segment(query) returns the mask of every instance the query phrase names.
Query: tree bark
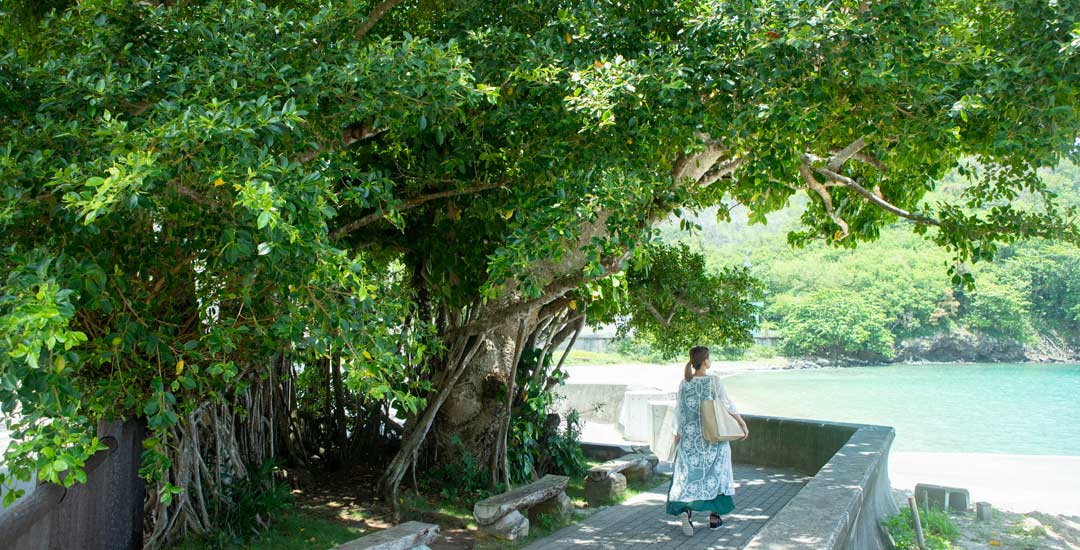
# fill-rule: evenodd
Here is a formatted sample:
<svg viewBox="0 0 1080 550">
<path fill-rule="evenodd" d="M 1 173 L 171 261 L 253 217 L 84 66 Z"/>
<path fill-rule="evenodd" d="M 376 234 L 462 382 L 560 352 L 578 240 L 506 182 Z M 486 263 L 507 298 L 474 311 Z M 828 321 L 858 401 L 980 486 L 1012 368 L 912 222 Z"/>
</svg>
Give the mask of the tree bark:
<svg viewBox="0 0 1080 550">
<path fill-rule="evenodd" d="M 430 440 L 435 447 L 433 454 L 439 464 L 461 464 L 462 450 L 452 442 L 457 439 L 476 462 L 493 467 L 490 475 L 494 478 L 498 475 L 501 444 L 500 437 L 508 419 L 506 397 L 500 399 L 500 389 L 510 387 L 510 375 L 515 354 L 515 345 L 520 324 L 524 322 L 526 331 L 532 331 L 534 320 L 510 318 L 490 330 L 487 340 L 468 364 L 444 403 L 432 426 Z"/>
</svg>

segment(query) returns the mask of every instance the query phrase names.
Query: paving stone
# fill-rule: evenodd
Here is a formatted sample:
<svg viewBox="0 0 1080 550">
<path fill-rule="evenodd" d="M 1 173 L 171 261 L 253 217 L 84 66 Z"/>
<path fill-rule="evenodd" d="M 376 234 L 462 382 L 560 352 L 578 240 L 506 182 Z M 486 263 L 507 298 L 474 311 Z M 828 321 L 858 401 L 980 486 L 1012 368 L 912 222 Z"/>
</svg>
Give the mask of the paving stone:
<svg viewBox="0 0 1080 550">
<path fill-rule="evenodd" d="M 665 511 L 667 484 L 637 495 L 621 504 L 601 510 L 578 524 L 567 527 L 528 546 L 525 550 L 566 550 L 638 548 L 648 545 L 651 550 L 686 550 L 704 548 L 712 550 L 732 550 L 742 548 L 767 522 L 758 516 L 773 517 L 810 478 L 791 471 L 736 465 L 735 470 L 736 480 L 740 485 L 735 494 L 736 509 L 719 530 L 709 530 L 707 514 L 695 514 L 695 536 L 686 538 L 680 531 L 678 518 L 667 515 Z"/>
</svg>

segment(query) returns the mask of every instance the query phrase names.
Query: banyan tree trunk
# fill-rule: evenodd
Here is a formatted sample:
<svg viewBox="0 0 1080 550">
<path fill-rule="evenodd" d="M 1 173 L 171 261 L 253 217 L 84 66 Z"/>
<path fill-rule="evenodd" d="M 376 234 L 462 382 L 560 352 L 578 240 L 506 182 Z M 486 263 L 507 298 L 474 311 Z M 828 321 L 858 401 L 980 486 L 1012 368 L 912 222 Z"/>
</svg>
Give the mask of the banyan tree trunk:
<svg viewBox="0 0 1080 550">
<path fill-rule="evenodd" d="M 527 334 L 535 325 L 535 313 L 527 313 L 521 317 L 508 319 L 491 328 L 487 338 L 450 393 L 432 427 L 428 444 L 434 449 L 429 455 L 435 463 L 446 464 L 460 463 L 463 450 L 480 464 L 488 466 L 490 477 L 493 483 L 504 479 L 503 448 L 508 417 L 507 396 L 515 363 L 520 355 L 522 325 Z M 454 439 L 460 441 L 461 447 L 452 443 Z"/>
</svg>

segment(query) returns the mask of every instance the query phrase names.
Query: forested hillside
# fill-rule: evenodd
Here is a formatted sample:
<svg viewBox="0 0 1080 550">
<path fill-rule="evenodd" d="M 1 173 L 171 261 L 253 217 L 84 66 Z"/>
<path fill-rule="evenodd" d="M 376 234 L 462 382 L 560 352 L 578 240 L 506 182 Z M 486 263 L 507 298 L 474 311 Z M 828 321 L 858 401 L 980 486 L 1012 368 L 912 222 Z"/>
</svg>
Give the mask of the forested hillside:
<svg viewBox="0 0 1080 550">
<path fill-rule="evenodd" d="M 745 207 L 731 207 L 732 223 L 718 222 L 715 209 L 690 217 L 701 229 L 688 234 L 672 222 L 663 229 L 664 240 L 683 242 L 704 255 L 711 270 L 749 262 L 752 273 L 767 285 L 762 325 L 783 335 L 780 353 L 846 360 L 1065 360 L 1075 357 L 1080 344 L 1080 248 L 1036 240 L 1005 245 L 994 262 L 962 265 L 960 270 L 974 276 L 975 288 L 966 288 L 948 276 L 950 253 L 912 233 L 901 223 L 883 230 L 878 241 L 861 246 L 858 252 L 814 242 L 800 249 L 789 244 L 789 234 L 798 232 L 805 201 L 798 201 L 785 210 L 768 215 L 768 224 L 750 224 Z M 1080 167 L 1068 164 L 1041 175 L 1065 204 L 1080 204 Z M 953 175 L 929 201 L 961 198 L 961 176 Z M 1027 205 L 1026 197 L 1018 196 L 1013 200 Z"/>
</svg>

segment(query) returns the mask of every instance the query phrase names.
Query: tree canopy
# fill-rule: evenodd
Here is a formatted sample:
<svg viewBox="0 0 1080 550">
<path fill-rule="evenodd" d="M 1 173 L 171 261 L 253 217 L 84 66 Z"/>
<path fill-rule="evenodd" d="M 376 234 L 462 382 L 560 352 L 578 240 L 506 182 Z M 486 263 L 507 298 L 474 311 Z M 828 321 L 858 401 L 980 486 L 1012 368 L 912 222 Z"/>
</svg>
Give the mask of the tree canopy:
<svg viewBox="0 0 1080 550">
<path fill-rule="evenodd" d="M 490 357 L 477 350 L 499 323 L 524 315 L 516 347 L 551 314 L 570 323 L 570 306 L 588 308 L 585 284 L 618 271 L 653 236 L 652 222 L 677 211 L 740 203 L 758 220 L 802 192 L 812 197 L 793 243 L 822 239 L 842 247 L 877 238 L 883 226 L 903 218 L 962 260 L 990 259 L 999 243 L 1033 235 L 1080 243 L 1074 210 L 1058 206 L 1035 172 L 1066 157 L 1076 160 L 1080 94 L 1080 5 L 1074 2 L 947 1 L 530 1 L 152 2 L 88 0 L 50 3 L 45 15 L 5 2 L 0 56 L 0 221 L 6 279 L 0 296 L 0 408 L 22 414 L 7 460 L 15 477 L 37 470 L 45 479 L 78 467 L 97 445 L 85 427 L 98 418 L 146 416 L 151 433 L 143 463 L 166 506 L 179 490 L 170 448 L 206 411 L 205 402 L 228 397 L 263 378 L 272 359 L 288 353 L 341 359 L 350 389 L 408 417 L 426 433 L 436 386 L 452 385 L 461 369 Z M 977 160 L 958 202 L 923 202 L 938 180 L 963 159 Z M 1023 191 L 1041 197 L 1036 209 L 1016 209 L 1008 202 Z M 514 389 L 509 362 L 499 376 Z"/>
</svg>

